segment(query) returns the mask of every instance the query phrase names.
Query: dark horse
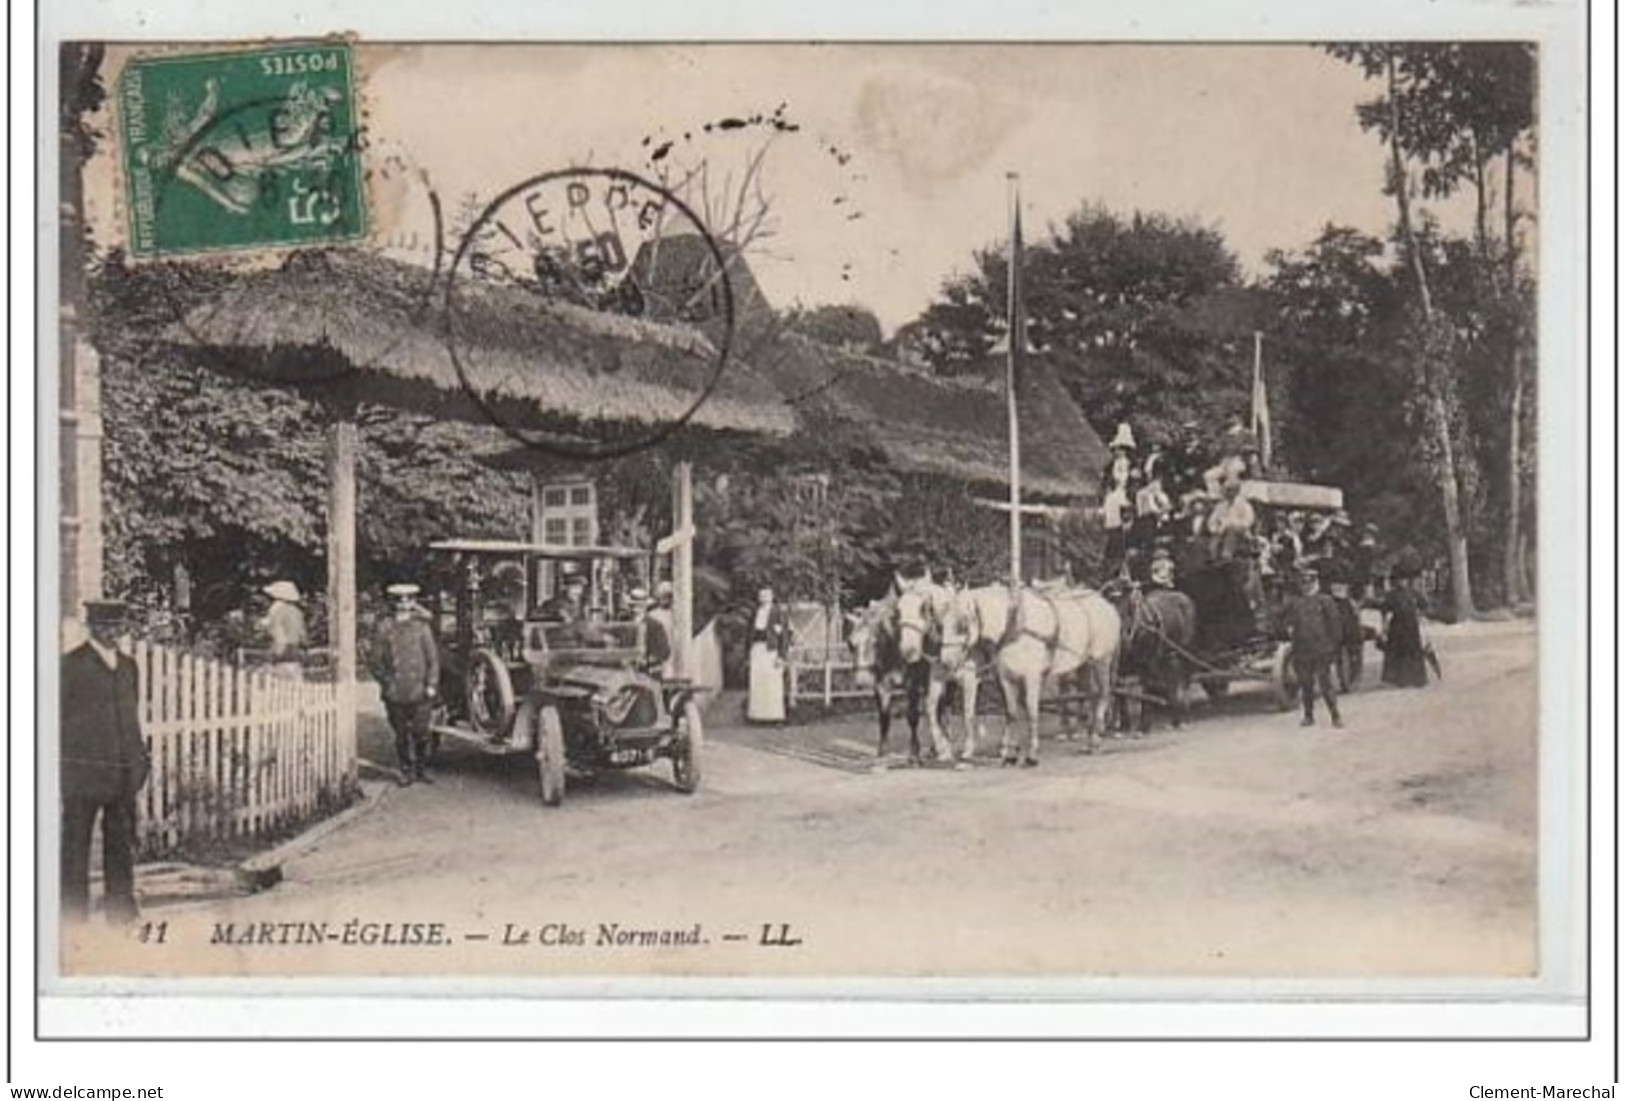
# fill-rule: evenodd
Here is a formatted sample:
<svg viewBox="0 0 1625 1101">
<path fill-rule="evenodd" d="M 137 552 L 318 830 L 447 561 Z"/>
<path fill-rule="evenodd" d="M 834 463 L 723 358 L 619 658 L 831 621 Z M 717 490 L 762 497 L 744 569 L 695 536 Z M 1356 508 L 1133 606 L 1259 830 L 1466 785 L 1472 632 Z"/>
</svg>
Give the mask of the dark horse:
<svg viewBox="0 0 1625 1101">
<path fill-rule="evenodd" d="M 873 603 L 863 611 L 849 614 L 847 643 L 853 654 L 860 678 L 869 678 L 872 682 L 879 723 L 877 760 L 887 756 L 893 701 L 900 690 L 905 696 L 907 721 L 910 733 L 910 761 L 921 762 L 920 727 L 930 682 L 930 662 L 923 658 L 912 662 L 904 661 L 901 644 L 901 625 L 895 599 L 886 599 Z"/>
<path fill-rule="evenodd" d="M 1196 605 L 1190 596 L 1176 589 L 1127 587 L 1113 598 L 1123 622 L 1123 670 L 1138 677 L 1147 695 L 1163 700 L 1175 728 L 1182 726 L 1186 713 L 1186 702 L 1191 676 L 1190 656 L 1197 629 Z M 1150 708 L 1142 705 L 1139 709 L 1139 732 L 1143 735 L 1150 731 Z"/>
</svg>

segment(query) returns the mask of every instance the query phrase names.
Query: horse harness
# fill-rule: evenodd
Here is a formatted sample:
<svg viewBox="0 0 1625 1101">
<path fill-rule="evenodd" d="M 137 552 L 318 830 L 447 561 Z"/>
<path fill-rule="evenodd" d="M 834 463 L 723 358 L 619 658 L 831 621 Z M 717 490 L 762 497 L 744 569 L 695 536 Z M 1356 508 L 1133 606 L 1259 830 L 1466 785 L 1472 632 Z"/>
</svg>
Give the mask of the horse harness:
<svg viewBox="0 0 1625 1101">
<path fill-rule="evenodd" d="M 1089 656 L 1061 643 L 1061 612 L 1055 601 L 1048 593 L 1035 589 L 1022 590 L 1012 586 L 1013 597 L 1005 634 L 1006 638 L 1026 636 L 1033 638 L 1044 644 L 1051 657 L 1058 652 L 1069 654 L 1086 661 Z M 1047 636 L 1028 626 L 1021 612 L 1022 605 L 1020 597 L 1023 590 L 1042 601 L 1050 608 L 1056 624 L 1054 635 Z M 1077 599 L 1084 594 L 1078 593 L 1072 599 Z"/>
</svg>

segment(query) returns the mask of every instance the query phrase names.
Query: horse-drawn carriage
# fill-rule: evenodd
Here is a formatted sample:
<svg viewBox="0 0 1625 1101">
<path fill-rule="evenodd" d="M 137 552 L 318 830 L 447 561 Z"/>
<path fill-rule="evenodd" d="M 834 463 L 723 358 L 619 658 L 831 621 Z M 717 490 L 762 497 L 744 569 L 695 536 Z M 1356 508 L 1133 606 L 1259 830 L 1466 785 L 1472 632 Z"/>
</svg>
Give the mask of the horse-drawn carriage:
<svg viewBox="0 0 1625 1101">
<path fill-rule="evenodd" d="M 567 769 L 588 773 L 646 765 L 669 758 L 677 790 L 688 793 L 698 789 L 703 732 L 694 687 L 686 681 L 662 679 L 649 667 L 643 627 L 629 598 L 634 585 L 648 583 L 649 551 L 615 547 L 560 548 L 519 542 L 450 539 L 430 546 L 452 569 L 450 600 L 436 596 L 430 610 L 442 655 L 441 698 L 445 702 L 433 728 L 436 741 L 448 737 L 492 754 L 534 757 L 543 804 L 556 807 L 563 800 Z"/>
<path fill-rule="evenodd" d="M 1291 708 L 1298 691 L 1282 616 L 1284 605 L 1297 591 L 1292 565 L 1278 560 L 1269 568 L 1252 552 L 1216 556 L 1210 540 L 1190 539 L 1174 549 L 1178 567 L 1177 590 L 1189 598 L 1193 621 L 1177 633 L 1140 620 L 1135 606 L 1125 610 L 1126 631 L 1152 634 L 1142 651 L 1172 658 L 1181 675 L 1159 685 L 1160 692 L 1147 692 L 1138 679 L 1131 646 L 1117 688 L 1127 722 L 1143 726 L 1143 708 L 1150 702 L 1180 704 L 1166 696 L 1181 692 L 1187 679 L 1198 683 L 1210 698 L 1224 697 L 1235 683 L 1266 684 L 1277 707 Z M 1239 491 L 1257 515 L 1257 528 L 1267 531 L 1279 526 L 1278 519 L 1290 513 L 1329 518 L 1342 510 L 1342 492 L 1334 487 L 1279 481 L 1246 481 Z M 1342 583 L 1331 586 L 1341 608 L 1344 630 L 1337 670 L 1344 691 L 1355 687 L 1361 677 L 1367 629 L 1361 626 L 1359 608 Z"/>
</svg>

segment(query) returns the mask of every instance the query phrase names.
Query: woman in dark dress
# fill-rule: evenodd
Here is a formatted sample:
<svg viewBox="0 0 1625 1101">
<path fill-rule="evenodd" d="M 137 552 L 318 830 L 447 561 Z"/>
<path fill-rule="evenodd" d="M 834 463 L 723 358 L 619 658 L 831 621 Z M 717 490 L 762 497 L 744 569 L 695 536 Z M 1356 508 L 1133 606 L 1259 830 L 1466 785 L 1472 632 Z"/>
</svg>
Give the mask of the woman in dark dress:
<svg viewBox="0 0 1625 1101">
<path fill-rule="evenodd" d="M 1394 575 L 1395 585 L 1380 599 L 1379 606 L 1387 616 L 1382 677 L 1384 683 L 1402 687 L 1424 687 L 1428 682 L 1426 659 L 1421 632 L 1420 618 L 1426 607 L 1424 599 L 1414 586 L 1415 574 L 1407 570 Z"/>
</svg>

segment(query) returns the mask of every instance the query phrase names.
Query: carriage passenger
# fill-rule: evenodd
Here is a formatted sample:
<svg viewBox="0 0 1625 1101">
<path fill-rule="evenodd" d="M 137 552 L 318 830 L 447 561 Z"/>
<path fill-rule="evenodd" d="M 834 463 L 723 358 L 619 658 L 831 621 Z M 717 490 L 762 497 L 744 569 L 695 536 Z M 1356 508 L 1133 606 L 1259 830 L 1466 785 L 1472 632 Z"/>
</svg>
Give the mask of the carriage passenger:
<svg viewBox="0 0 1625 1101">
<path fill-rule="evenodd" d="M 1155 589 L 1173 590 L 1176 586 L 1176 563 L 1170 550 L 1165 547 L 1159 547 L 1153 552 L 1148 573 L 1148 586 Z"/>
<path fill-rule="evenodd" d="M 1257 523 L 1257 515 L 1251 504 L 1241 493 L 1241 482 L 1232 480 L 1224 485 L 1222 498 L 1209 514 L 1208 529 L 1215 540 L 1217 557 L 1228 560 L 1244 556 L 1251 548 L 1252 539 Z"/>
<path fill-rule="evenodd" d="M 1128 542 L 1128 535 L 1133 519 L 1133 506 L 1127 485 L 1112 485 L 1107 488 L 1103 503 L 1105 538 L 1105 550 L 1104 573 L 1108 576 L 1117 575 L 1123 568 Z"/>
<path fill-rule="evenodd" d="M 1129 492 L 1131 483 L 1138 481 L 1134 454 L 1137 448 L 1131 427 L 1125 422 L 1118 425 L 1116 434 L 1108 446 L 1112 457 L 1103 473 L 1102 484 L 1108 488 L 1119 485 Z"/>
<path fill-rule="evenodd" d="M 1135 496 L 1135 522 L 1132 541 L 1141 546 L 1148 546 L 1154 543 L 1172 512 L 1172 503 L 1165 489 L 1160 475 L 1155 475 Z"/>
<path fill-rule="evenodd" d="M 1198 423 L 1193 421 L 1182 426 L 1159 468 L 1163 474 L 1164 484 L 1174 496 L 1184 498 L 1203 490 L 1203 472 L 1209 465 L 1201 442 Z"/>
</svg>

